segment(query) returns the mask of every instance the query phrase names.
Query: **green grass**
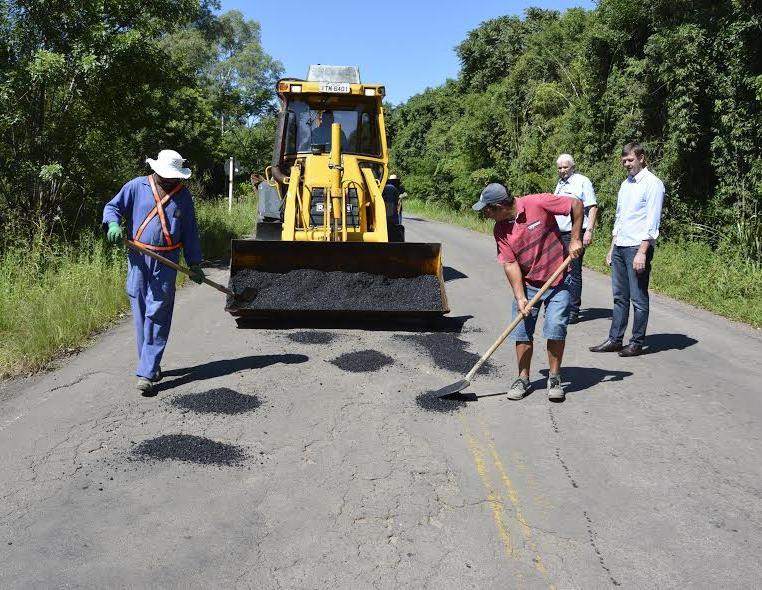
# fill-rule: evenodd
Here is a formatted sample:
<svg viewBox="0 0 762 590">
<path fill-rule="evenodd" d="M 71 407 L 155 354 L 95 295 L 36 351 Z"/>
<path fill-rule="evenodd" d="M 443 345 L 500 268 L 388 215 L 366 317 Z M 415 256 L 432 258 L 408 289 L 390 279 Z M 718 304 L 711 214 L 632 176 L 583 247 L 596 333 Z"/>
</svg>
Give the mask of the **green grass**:
<svg viewBox="0 0 762 590">
<path fill-rule="evenodd" d="M 656 249 L 651 276 L 651 288 L 655 291 L 738 321 L 747 323 L 757 328 L 762 328 L 762 265 L 747 260 L 737 255 L 722 255 L 701 242 L 684 242 L 678 243 L 660 242 Z M 491 235 L 493 223 L 472 211 L 456 212 L 439 205 L 432 204 L 415 199 L 406 199 L 404 205 L 405 213 L 457 225 Z M 585 266 L 604 273 L 610 273 L 605 261 L 605 256 L 610 244 L 610 236 L 600 231 L 584 257 Z"/>
<path fill-rule="evenodd" d="M 405 214 L 409 214 L 420 215 L 426 218 L 433 220 L 456 225 L 491 235 L 492 233 L 493 222 L 470 210 L 459 212 L 453 210 L 444 205 L 437 203 L 433 203 L 413 198 L 408 198 L 403 201 L 403 209 Z"/>
<path fill-rule="evenodd" d="M 58 355 L 81 348 L 87 344 L 92 335 L 108 325 L 129 309 L 124 287 L 126 268 L 126 253 L 124 248 L 107 246 L 101 234 L 94 232 L 82 235 L 75 243 L 51 242 L 39 237 L 33 243 L 8 246 L 0 253 L 0 378 L 32 373 L 42 368 Z M 228 214 L 226 201 L 197 202 L 197 214 L 204 255 L 207 260 L 229 255 L 229 240 L 252 232 L 256 216 L 256 201 L 250 198 L 234 205 L 232 213 Z"/>
<path fill-rule="evenodd" d="M 655 291 L 729 318 L 749 324 L 757 328 L 762 328 L 762 265 L 756 264 L 737 255 L 721 255 L 704 243 L 687 241 L 678 243 L 660 242 L 656 248 L 651 275 L 651 288 Z M 607 274 L 611 271 L 604 260 L 610 244 L 610 236 L 600 234 L 585 254 L 584 265 Z"/>
<path fill-rule="evenodd" d="M 229 215 L 227 199 L 218 199 L 196 203 L 196 211 L 202 248 L 205 258 L 211 259 L 229 256 L 230 240 L 253 233 L 256 221 L 257 203 L 255 197 L 246 197 L 233 205 L 233 209 Z"/>
</svg>

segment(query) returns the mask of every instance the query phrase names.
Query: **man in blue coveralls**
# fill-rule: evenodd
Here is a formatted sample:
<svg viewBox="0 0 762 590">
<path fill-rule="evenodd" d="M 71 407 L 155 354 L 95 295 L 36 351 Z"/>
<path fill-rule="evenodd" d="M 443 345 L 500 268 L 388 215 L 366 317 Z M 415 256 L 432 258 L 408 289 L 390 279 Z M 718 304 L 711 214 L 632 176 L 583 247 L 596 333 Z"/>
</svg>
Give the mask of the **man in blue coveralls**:
<svg viewBox="0 0 762 590">
<path fill-rule="evenodd" d="M 190 177 L 191 171 L 183 166 L 185 160 L 175 150 L 162 150 L 156 159 L 145 160 L 155 173 L 130 180 L 104 208 L 103 224 L 107 229 L 107 240 L 113 244 L 121 243 L 123 236 L 120 220 L 125 219 L 128 239 L 177 263 L 182 248 L 186 261 L 194 273 L 190 278 L 200 284 L 205 276 L 200 266 L 202 258 L 196 216 L 190 192 L 181 181 Z M 135 325 L 139 361 L 137 369 L 137 389 L 145 395 L 153 394 L 155 385 L 161 378 L 160 362 L 168 339 L 174 307 L 176 271 L 145 255 L 130 249 L 128 256 L 128 268 L 126 290 L 130 300 Z"/>
</svg>

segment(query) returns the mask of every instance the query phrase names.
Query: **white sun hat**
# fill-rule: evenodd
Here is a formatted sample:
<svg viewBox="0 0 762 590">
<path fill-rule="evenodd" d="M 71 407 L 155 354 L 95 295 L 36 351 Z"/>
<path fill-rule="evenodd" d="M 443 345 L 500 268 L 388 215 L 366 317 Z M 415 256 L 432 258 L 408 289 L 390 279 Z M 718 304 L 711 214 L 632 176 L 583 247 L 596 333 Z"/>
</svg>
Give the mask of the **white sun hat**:
<svg viewBox="0 0 762 590">
<path fill-rule="evenodd" d="M 185 160 L 177 151 L 165 149 L 160 151 L 156 159 L 147 158 L 146 162 L 160 177 L 171 179 L 188 179 L 191 175 L 191 169 L 182 166 Z"/>
</svg>

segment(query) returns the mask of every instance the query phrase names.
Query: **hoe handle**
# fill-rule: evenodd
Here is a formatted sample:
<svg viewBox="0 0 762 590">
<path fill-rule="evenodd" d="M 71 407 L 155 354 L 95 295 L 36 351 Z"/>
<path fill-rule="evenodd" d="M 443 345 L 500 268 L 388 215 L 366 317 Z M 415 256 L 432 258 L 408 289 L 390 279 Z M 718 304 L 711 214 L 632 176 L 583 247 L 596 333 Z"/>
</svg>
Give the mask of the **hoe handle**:
<svg viewBox="0 0 762 590">
<path fill-rule="evenodd" d="M 132 249 L 148 256 L 173 269 L 192 277 L 197 276 L 195 273 L 188 268 L 177 264 L 168 259 L 167 258 L 141 246 L 135 242 L 130 240 L 124 239 L 123 241 L 125 245 Z M 234 297 L 233 292 L 224 286 L 204 277 L 202 281 L 206 284 L 216 289 L 221 292 Z"/>
<path fill-rule="evenodd" d="M 520 312 L 492 345 L 478 361 L 465 377 L 465 380 L 470 381 L 479 369 L 491 356 L 495 351 L 524 318 Z M 570 254 L 556 270 L 527 304 L 527 307 L 531 308 L 538 302 L 543 294 L 549 289 L 552 284 L 564 271 L 573 260 Z"/>
</svg>

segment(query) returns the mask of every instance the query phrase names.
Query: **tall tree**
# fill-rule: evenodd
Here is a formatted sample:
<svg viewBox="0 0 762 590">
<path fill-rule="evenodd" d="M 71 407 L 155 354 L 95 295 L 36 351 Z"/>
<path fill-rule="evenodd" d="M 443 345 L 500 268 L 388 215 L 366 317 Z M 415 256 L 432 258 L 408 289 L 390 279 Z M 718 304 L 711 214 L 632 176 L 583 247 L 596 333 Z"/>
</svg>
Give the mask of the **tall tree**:
<svg viewBox="0 0 762 590">
<path fill-rule="evenodd" d="M 169 145 L 189 158 L 203 180 L 219 164 L 221 149 L 219 121 L 223 115 L 233 122 L 249 122 L 271 111 L 274 83 L 280 67 L 260 46 L 258 23 L 244 20 L 239 12 L 217 16 L 215 0 L 160 0 L 148 3 L 131 0 L 116 3 L 103 0 L 63 0 L 53 3 L 36 0 L 0 1 L 0 197 L 1 225 L 14 221 L 31 229 L 30 221 L 49 227 L 93 224 L 103 200 L 128 178 L 144 170 L 144 158 Z"/>
<path fill-rule="evenodd" d="M 456 49 L 462 65 L 459 79 L 426 92 L 393 109 L 394 133 L 391 155 L 399 171 L 408 176 L 406 188 L 421 197 L 441 200 L 454 207 L 465 207 L 484 182 L 499 177 L 516 192 L 547 190 L 554 185 L 553 163 L 559 152 L 572 152 L 599 189 L 604 222 L 612 218 L 617 187 L 623 176 L 617 157 L 621 144 L 636 139 L 646 144 L 651 164 L 669 187 L 663 225 L 665 235 L 679 237 L 700 236 L 718 247 L 728 247 L 762 260 L 762 19 L 758 1 L 658 0 L 642 6 L 625 0 L 601 0 L 595 10 L 572 9 L 562 13 L 530 9 L 524 18 L 500 17 L 481 24 Z"/>
</svg>

